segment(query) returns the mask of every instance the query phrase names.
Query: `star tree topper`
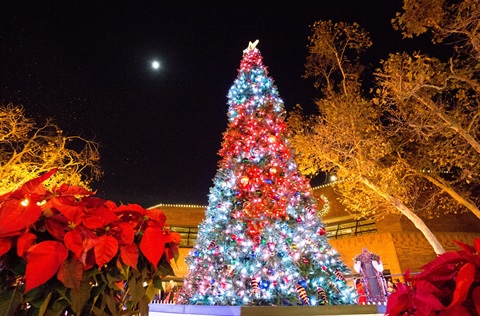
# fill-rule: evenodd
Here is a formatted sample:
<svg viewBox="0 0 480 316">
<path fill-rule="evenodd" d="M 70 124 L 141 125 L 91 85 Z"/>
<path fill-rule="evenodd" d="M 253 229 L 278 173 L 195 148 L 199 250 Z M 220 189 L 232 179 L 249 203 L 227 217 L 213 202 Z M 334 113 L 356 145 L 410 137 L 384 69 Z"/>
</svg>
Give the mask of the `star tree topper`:
<svg viewBox="0 0 480 316">
<path fill-rule="evenodd" d="M 255 50 L 256 48 L 256 46 L 259 42 L 258 38 L 257 40 L 256 40 L 252 43 L 253 42 L 249 41 L 248 48 L 243 51 L 244 54 L 246 54 L 248 50 Z"/>
</svg>

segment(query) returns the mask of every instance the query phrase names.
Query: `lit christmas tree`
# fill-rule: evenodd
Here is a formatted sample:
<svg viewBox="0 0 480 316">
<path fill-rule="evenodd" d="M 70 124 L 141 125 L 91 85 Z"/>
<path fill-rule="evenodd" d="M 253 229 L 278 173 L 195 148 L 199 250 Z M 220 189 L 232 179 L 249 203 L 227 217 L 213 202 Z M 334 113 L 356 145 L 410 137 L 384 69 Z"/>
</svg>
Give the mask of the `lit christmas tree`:
<svg viewBox="0 0 480 316">
<path fill-rule="evenodd" d="M 325 229 L 318 215 L 316 201 L 312 196 L 309 181 L 300 175 L 294 160 L 294 153 L 286 138 L 285 109 L 277 91 L 262 62 L 262 57 L 254 42 L 245 50 L 238 76 L 229 92 L 229 122 L 219 154 L 222 158 L 210 192 L 206 218 L 200 225 L 196 245 L 186 259 L 189 270 L 180 299 L 180 303 L 207 305 L 300 305 L 353 304 L 356 296 L 355 292 L 346 284 L 343 274 L 349 271 L 326 240 Z"/>
</svg>

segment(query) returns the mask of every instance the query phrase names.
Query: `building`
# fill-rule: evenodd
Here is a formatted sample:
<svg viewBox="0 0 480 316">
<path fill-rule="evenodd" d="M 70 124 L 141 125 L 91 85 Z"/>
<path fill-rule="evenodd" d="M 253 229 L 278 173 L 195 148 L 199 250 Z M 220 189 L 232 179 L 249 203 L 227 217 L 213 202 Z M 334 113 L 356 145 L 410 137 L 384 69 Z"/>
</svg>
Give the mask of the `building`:
<svg viewBox="0 0 480 316">
<path fill-rule="evenodd" d="M 432 248 L 423 235 L 408 219 L 400 215 L 390 215 L 381 220 L 367 219 L 356 219 L 346 211 L 344 206 L 338 201 L 338 195 L 334 191 L 331 183 L 313 188 L 314 194 L 326 196 L 329 202 L 330 210 L 322 219 L 325 225 L 329 241 L 333 248 L 338 251 L 346 265 L 353 270 L 353 258 L 362 252 L 364 248 L 379 255 L 383 263 L 385 275 L 400 279 L 402 274 L 409 268 L 414 272 L 420 272 L 422 266 L 435 258 L 435 254 Z M 188 274 L 188 267 L 183 260 L 194 245 L 198 230 L 198 224 L 204 219 L 206 206 L 159 204 L 152 207 L 163 211 L 172 230 L 181 234 L 182 240 L 179 259 L 173 266 L 175 273 L 175 280 L 179 282 Z M 448 215 L 433 219 L 424 219 L 426 224 L 436 236 L 446 251 L 460 250 L 459 246 L 455 244 L 454 240 L 473 245 L 473 240 L 480 237 L 480 220 L 471 213 L 464 214 Z"/>
</svg>

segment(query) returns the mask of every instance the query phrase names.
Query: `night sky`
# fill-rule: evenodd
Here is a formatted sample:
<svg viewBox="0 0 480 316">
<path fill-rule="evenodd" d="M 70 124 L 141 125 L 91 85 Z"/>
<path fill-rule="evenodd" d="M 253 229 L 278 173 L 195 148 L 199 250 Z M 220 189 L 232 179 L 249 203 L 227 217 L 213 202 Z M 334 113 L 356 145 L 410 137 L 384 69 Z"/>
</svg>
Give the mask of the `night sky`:
<svg viewBox="0 0 480 316">
<path fill-rule="evenodd" d="M 390 52 L 403 50 L 400 34 L 392 29 L 390 21 L 401 8 L 400 0 L 232 1 L 157 1 L 125 4 L 66 1 L 36 1 L 29 4 L 0 4 L 0 102 L 24 105 L 27 115 L 41 121 L 46 117 L 53 117 L 66 134 L 83 136 L 100 143 L 104 177 L 92 185 L 99 197 L 125 203 L 136 203 L 146 207 L 160 203 L 207 204 L 209 188 L 215 175 L 222 135 L 227 125 L 227 93 L 237 75 L 242 53 L 249 41 L 260 40 L 258 46 L 288 111 L 297 103 L 308 110 L 314 109 L 313 99 L 318 95 L 310 81 L 302 78 L 311 24 L 319 20 L 357 22 L 370 33 L 374 44 L 363 60 L 373 68 Z M 152 60 L 158 60 L 162 66 L 156 71 L 151 66 Z"/>
</svg>

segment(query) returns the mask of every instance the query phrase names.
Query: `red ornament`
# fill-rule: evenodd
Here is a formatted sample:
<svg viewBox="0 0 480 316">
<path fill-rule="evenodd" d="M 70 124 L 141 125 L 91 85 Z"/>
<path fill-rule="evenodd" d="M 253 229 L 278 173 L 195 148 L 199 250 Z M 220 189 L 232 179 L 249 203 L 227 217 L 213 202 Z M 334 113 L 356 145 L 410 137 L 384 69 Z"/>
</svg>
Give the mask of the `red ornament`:
<svg viewBox="0 0 480 316">
<path fill-rule="evenodd" d="M 323 227 L 319 229 L 317 233 L 322 236 L 326 234 L 326 229 Z"/>
</svg>

